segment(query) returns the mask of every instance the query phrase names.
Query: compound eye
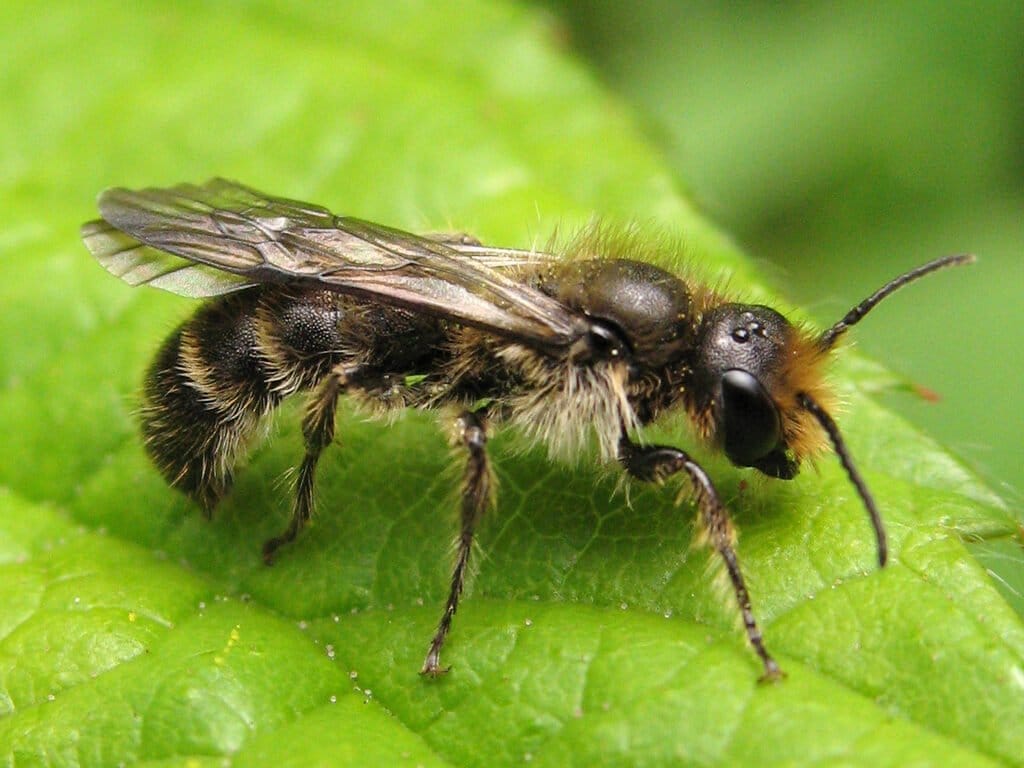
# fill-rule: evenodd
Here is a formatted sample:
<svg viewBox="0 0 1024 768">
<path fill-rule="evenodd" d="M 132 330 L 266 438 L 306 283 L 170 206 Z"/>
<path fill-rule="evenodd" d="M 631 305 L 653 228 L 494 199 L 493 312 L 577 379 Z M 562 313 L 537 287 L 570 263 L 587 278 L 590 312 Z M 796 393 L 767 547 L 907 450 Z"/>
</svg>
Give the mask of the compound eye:
<svg viewBox="0 0 1024 768">
<path fill-rule="evenodd" d="M 749 372 L 739 369 L 729 369 L 722 375 L 722 419 L 724 423 L 724 450 L 729 459 L 737 466 L 758 466 L 761 461 L 778 447 L 781 436 L 781 420 L 776 406 L 761 383 Z"/>
</svg>

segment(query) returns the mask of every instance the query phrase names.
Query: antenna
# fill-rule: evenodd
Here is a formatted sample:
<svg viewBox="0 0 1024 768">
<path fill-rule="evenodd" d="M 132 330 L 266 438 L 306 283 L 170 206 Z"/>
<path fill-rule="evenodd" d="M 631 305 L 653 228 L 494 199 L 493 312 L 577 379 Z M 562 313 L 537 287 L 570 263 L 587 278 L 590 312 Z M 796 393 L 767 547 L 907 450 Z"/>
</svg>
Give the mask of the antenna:
<svg viewBox="0 0 1024 768">
<path fill-rule="evenodd" d="M 819 348 L 826 351 L 832 348 L 842 334 L 850 327 L 856 324 L 880 302 L 900 288 L 928 274 L 947 267 L 968 264 L 976 261 L 973 254 L 959 254 L 936 259 L 903 274 L 887 283 L 853 308 L 838 322 L 822 334 L 818 341 Z"/>
<path fill-rule="evenodd" d="M 879 566 L 885 567 L 888 557 L 887 537 L 879 510 L 865 482 L 854 464 L 837 425 L 825 409 L 806 393 L 800 393 L 797 398 L 801 406 L 815 417 L 827 434 L 842 465 L 855 488 L 868 512 L 876 534 Z"/>
</svg>

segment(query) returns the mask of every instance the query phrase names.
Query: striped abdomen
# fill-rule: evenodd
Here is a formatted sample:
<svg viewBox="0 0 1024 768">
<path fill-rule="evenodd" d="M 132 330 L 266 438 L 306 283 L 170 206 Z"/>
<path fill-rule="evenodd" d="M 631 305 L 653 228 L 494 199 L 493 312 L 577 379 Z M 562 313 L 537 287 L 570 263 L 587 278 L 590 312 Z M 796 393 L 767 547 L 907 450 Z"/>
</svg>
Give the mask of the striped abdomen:
<svg viewBox="0 0 1024 768">
<path fill-rule="evenodd" d="M 141 420 L 146 449 L 167 481 L 197 501 L 209 512 L 231 487 L 233 469 L 264 416 L 289 394 L 313 386 L 344 356 L 340 327 L 342 312 L 334 294 L 264 286 L 225 296 L 203 306 L 165 341 L 145 377 Z"/>
</svg>

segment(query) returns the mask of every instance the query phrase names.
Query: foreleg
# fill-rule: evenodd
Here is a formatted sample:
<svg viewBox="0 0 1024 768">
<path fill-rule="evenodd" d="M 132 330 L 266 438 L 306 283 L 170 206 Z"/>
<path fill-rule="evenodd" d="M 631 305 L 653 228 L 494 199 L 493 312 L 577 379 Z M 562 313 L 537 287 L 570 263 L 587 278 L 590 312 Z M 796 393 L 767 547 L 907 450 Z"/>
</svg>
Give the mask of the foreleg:
<svg viewBox="0 0 1024 768">
<path fill-rule="evenodd" d="M 685 472 L 694 489 L 702 525 L 712 545 L 724 562 L 740 609 L 748 640 L 762 661 L 764 668 L 764 679 L 776 679 L 782 675 L 781 669 L 765 647 L 762 634 L 754 616 L 749 595 L 734 548 L 735 533 L 726 509 L 706 472 L 685 452 L 676 448 L 664 446 L 641 446 L 632 442 L 624 433 L 619 442 L 619 460 L 629 475 L 642 481 L 659 483 L 680 471 Z"/>
</svg>

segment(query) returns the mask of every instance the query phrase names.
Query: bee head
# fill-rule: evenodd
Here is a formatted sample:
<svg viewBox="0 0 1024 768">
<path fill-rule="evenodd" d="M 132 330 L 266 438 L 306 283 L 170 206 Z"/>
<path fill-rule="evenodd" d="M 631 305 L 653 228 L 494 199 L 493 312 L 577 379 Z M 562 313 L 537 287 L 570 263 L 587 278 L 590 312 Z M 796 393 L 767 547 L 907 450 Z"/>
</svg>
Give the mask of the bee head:
<svg viewBox="0 0 1024 768">
<path fill-rule="evenodd" d="M 713 442 L 721 446 L 729 459 L 737 466 L 753 467 L 770 476 L 789 480 L 797 474 L 800 456 L 817 447 L 821 436 L 797 402 L 798 393 L 808 386 L 818 389 L 820 363 L 825 355 L 780 313 L 766 306 L 728 303 L 712 309 L 705 314 L 698 329 L 694 370 L 695 390 L 705 393 L 707 399 L 703 405 L 710 413 L 707 421 Z"/>
</svg>

